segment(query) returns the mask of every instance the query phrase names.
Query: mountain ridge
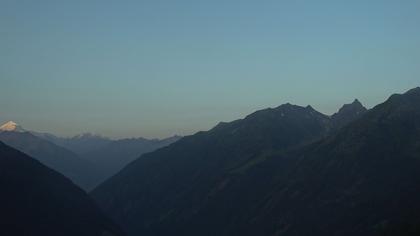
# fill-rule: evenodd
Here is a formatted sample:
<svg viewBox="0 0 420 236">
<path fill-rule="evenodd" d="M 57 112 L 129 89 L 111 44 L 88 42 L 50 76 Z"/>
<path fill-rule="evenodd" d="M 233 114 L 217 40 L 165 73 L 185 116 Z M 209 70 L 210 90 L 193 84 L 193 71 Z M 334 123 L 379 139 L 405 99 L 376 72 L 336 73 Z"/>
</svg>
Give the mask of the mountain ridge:
<svg viewBox="0 0 420 236">
<path fill-rule="evenodd" d="M 93 190 L 92 195 L 108 214 L 125 227 L 129 234 L 162 235 L 176 231 L 183 235 L 188 235 L 186 229 L 181 225 L 191 219 L 209 204 L 210 199 L 214 198 L 230 181 L 226 176 L 242 176 L 260 163 L 264 163 L 268 157 L 277 152 L 284 152 L 291 149 L 314 142 L 330 134 L 332 127 L 331 118 L 315 110 L 311 106 L 304 107 L 288 104 L 284 104 L 274 108 L 270 108 L 257 111 L 241 119 L 230 122 L 222 122 L 208 131 L 202 131 L 190 136 L 186 136 L 173 144 L 144 155 L 128 165 L 113 177 Z M 125 208 L 125 202 L 130 202 L 135 208 Z M 176 218 L 179 224 L 173 224 L 171 220 Z M 212 209 L 221 209 L 216 204 Z M 120 206 L 126 210 L 120 211 Z"/>
</svg>

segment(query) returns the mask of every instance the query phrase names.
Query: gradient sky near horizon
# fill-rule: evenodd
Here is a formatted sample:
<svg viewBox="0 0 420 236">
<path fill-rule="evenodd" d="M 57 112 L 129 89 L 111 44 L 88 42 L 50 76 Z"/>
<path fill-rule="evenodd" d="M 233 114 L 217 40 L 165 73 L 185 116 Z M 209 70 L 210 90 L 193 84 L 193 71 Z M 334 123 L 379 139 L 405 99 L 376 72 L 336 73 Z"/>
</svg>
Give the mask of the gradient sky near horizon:
<svg viewBox="0 0 420 236">
<path fill-rule="evenodd" d="M 287 102 L 302 105 L 310 104 L 321 112 L 332 114 L 343 104 L 358 98 L 368 107 L 376 105 L 393 93 L 399 93 L 420 85 L 420 0 L 385 0 L 319 1 L 307 0 L 263 1 L 198 0 L 78 1 L 40 0 L 36 1 L 0 0 L 0 122 L 13 120 L 30 130 L 45 131 L 66 136 L 88 131 L 114 137 L 162 137 L 178 134 L 184 135 L 211 128 L 220 121 L 228 121 L 240 118 L 258 109 L 277 106 Z"/>
</svg>

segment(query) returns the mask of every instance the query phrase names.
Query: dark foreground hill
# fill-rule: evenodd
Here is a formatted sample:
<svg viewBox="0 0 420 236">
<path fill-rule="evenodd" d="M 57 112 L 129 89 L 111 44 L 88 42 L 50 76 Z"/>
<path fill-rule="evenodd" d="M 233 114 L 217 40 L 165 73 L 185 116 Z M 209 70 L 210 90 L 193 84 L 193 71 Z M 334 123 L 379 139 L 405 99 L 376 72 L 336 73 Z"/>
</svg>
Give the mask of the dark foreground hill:
<svg viewBox="0 0 420 236">
<path fill-rule="evenodd" d="M 258 111 L 241 120 L 225 123 L 221 123 L 209 131 L 186 137 L 169 146 L 143 156 L 132 163 L 115 176 L 94 190 L 92 194 L 102 208 L 128 231 L 130 235 L 168 235 L 175 232 L 179 235 L 242 235 L 254 232 L 249 235 L 275 235 L 276 232 L 267 231 L 263 228 L 255 227 L 255 231 L 248 231 L 247 227 L 254 221 L 253 210 L 260 209 L 260 201 L 264 200 L 273 191 L 278 190 L 270 183 L 275 180 L 274 176 L 290 163 L 278 163 L 274 165 L 264 165 L 273 159 L 274 154 L 281 153 L 310 144 L 327 136 L 337 128 L 333 125 L 339 118 L 334 119 L 318 112 L 311 107 L 303 107 L 287 104 L 275 108 Z M 278 216 L 267 216 L 267 220 L 277 219 Z M 341 126 L 353 119 L 345 119 L 348 121 L 338 122 Z M 351 114 L 354 119 L 359 118 L 358 114 Z"/>
<path fill-rule="evenodd" d="M 17 236 L 32 236 L 36 235 L 51 236 L 55 236 L 59 235 L 64 236 L 118 236 L 123 235 L 118 227 L 105 217 L 86 193 L 62 175 L 50 169 L 39 162 L 24 154 L 0 142 L 0 185 L 1 189 L 0 200 L 0 210 L 1 220 L 0 235 Z"/>
</svg>

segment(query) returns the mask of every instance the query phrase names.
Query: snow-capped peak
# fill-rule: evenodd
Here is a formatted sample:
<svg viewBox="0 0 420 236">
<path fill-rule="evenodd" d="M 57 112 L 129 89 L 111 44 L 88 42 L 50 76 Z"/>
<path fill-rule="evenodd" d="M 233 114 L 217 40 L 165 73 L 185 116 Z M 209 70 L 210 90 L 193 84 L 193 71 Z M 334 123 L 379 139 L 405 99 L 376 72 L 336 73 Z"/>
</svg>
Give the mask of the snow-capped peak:
<svg viewBox="0 0 420 236">
<path fill-rule="evenodd" d="M 11 132 L 9 131 L 18 132 L 25 132 L 25 131 L 21 126 L 16 123 L 12 121 L 10 121 L 0 126 L 0 132 L 3 131 L 7 131 Z"/>
</svg>

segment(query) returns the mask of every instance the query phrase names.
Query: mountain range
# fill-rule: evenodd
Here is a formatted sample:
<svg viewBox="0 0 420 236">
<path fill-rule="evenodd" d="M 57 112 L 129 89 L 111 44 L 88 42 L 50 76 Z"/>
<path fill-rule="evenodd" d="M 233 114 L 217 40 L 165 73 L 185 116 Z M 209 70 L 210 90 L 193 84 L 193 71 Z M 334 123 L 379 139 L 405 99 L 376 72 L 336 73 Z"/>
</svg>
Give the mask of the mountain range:
<svg viewBox="0 0 420 236">
<path fill-rule="evenodd" d="M 68 138 L 64 137 L 59 137 L 49 133 L 44 133 L 27 130 L 15 122 L 10 121 L 0 126 L 0 141 L 31 156 L 47 166 L 63 174 L 85 190 L 90 190 L 106 179 L 110 177 L 130 162 L 139 157 L 144 153 L 152 151 L 176 141 L 181 137 L 175 136 L 161 140 L 157 139 L 152 139 L 138 138 L 114 140 L 98 135 L 87 133 Z"/>
<path fill-rule="evenodd" d="M 212 129 L 184 137 L 176 136 L 161 140 L 151 140 L 140 138 L 113 140 L 100 136 L 88 134 L 67 138 L 61 138 L 50 134 L 28 131 L 13 121 L 0 126 L 0 148 L 1 224 L 0 235 L 55 235 L 132 236 L 161 236 L 165 235 L 202 236 L 299 236 L 303 235 L 324 236 L 373 236 L 391 235 L 408 236 L 420 235 L 420 153 L 420 87 L 402 94 L 394 94 L 384 102 L 368 110 L 357 99 L 330 116 L 320 113 L 310 106 L 305 107 L 289 104 L 257 111 L 241 119 L 230 122 L 221 122 Z M 90 189 L 101 182 L 89 195 L 77 185 Z"/>
<path fill-rule="evenodd" d="M 254 236 L 345 235 L 420 235 L 420 204 L 417 200 L 420 195 L 420 87 L 404 93 L 392 95 L 387 101 L 367 111 L 358 100 L 345 106 L 332 116 L 326 116 L 309 106 L 303 107 L 287 104 L 275 108 L 258 111 L 240 120 L 220 124 L 208 131 L 185 137 L 170 145 L 146 154 L 128 165 L 121 171 L 96 188 L 91 194 L 104 211 L 125 229 L 129 235 L 157 236 L 170 234 L 211 236 L 236 235 Z"/>
</svg>

